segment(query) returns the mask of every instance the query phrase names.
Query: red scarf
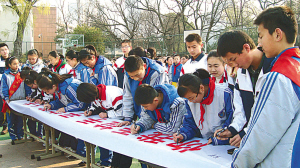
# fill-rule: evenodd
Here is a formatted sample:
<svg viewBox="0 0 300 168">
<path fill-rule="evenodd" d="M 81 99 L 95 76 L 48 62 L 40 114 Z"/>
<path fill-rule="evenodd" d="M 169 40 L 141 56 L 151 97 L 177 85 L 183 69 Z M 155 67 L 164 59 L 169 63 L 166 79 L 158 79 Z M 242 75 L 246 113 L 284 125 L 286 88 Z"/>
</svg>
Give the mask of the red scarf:
<svg viewBox="0 0 300 168">
<path fill-rule="evenodd" d="M 57 68 L 59 67 L 62 62 L 62 60 L 60 58 L 59 61 L 57 65 L 55 66 L 54 67 L 54 72 L 57 72 Z"/>
<path fill-rule="evenodd" d="M 300 87 L 300 63 L 296 60 L 291 57 L 295 57 L 300 58 L 300 52 L 299 48 L 292 48 L 285 51 L 280 55 L 278 59 L 275 63 L 271 70 L 271 72 L 277 72 L 282 74 L 291 80 L 297 85 Z"/>
<path fill-rule="evenodd" d="M 61 94 L 60 96 L 61 92 L 59 89 L 59 86 L 57 84 L 57 95 L 60 101 L 61 97 Z M 53 96 L 55 100 L 55 91 L 53 95 Z"/>
<path fill-rule="evenodd" d="M 100 84 L 98 85 L 97 86 L 99 95 L 98 96 L 99 99 L 102 100 L 106 100 L 106 86 L 104 84 Z"/>
<path fill-rule="evenodd" d="M 148 67 L 147 72 L 142 81 L 139 82 L 139 87 L 141 85 L 143 80 L 148 76 L 150 71 L 150 67 Z"/>
<path fill-rule="evenodd" d="M 203 104 L 208 105 L 210 105 L 212 102 L 214 97 L 215 83 L 210 77 L 209 80 L 210 78 L 209 87 L 209 93 L 208 97 L 206 94 L 205 96 L 207 96 L 207 98 L 203 100 L 202 101 L 200 104 L 200 108 L 201 116 L 199 122 L 199 126 L 202 125 L 201 131 L 203 129 L 203 125 L 205 110 L 203 106 Z"/>
<path fill-rule="evenodd" d="M 164 123 L 163 119 L 162 118 L 160 110 L 164 110 L 161 108 L 157 108 L 159 109 L 155 109 L 155 110 L 157 117 L 158 122 L 163 123 Z"/>
<path fill-rule="evenodd" d="M 20 86 L 23 80 L 22 79 L 20 76 L 20 73 L 19 72 L 16 74 L 9 73 L 14 76 L 15 76 L 15 78 L 12 84 L 9 89 L 9 100 L 11 97 L 17 90 Z M 3 102 L 2 112 L 5 113 L 8 111 L 10 111 L 10 109 L 8 105 L 4 99 Z"/>
<path fill-rule="evenodd" d="M 174 75 L 176 75 L 176 68 L 180 65 L 182 64 L 180 63 L 176 64 L 178 65 L 173 64 L 175 65 L 174 68 Z"/>
<path fill-rule="evenodd" d="M 99 58 L 95 56 L 96 61 L 94 67 L 92 69 L 95 74 L 95 67 L 97 63 L 98 59 Z"/>
</svg>

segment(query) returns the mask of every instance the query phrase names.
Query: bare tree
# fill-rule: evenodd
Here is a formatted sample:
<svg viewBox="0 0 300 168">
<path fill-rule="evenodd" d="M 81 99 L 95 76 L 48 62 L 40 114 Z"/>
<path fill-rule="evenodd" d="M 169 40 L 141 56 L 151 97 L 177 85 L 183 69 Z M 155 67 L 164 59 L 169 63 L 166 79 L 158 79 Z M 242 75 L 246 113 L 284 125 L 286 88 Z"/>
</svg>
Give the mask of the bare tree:
<svg viewBox="0 0 300 168">
<path fill-rule="evenodd" d="M 259 4 L 261 9 L 263 10 L 271 6 L 275 6 L 284 4 L 285 0 L 258 0 Z"/>
<path fill-rule="evenodd" d="M 70 33 L 69 32 L 69 24 L 71 24 L 72 20 L 72 15 L 71 11 L 69 11 L 68 5 L 66 0 L 56 0 L 57 5 L 57 9 L 60 11 L 61 15 L 61 19 L 63 23 L 66 34 Z"/>
</svg>

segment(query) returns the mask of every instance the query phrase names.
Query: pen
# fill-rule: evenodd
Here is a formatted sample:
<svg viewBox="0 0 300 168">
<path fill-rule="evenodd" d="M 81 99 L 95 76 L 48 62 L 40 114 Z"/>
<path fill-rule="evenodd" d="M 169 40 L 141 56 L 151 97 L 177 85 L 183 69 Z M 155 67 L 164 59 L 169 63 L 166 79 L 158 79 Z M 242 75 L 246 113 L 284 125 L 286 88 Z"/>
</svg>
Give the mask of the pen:
<svg viewBox="0 0 300 168">
<path fill-rule="evenodd" d="M 216 136 L 219 136 L 220 133 L 224 132 L 227 128 L 228 127 L 225 127 L 217 133 Z"/>
<path fill-rule="evenodd" d="M 49 105 L 48 104 L 48 101 L 45 101 L 45 105 Z M 48 107 L 46 106 L 45 109 L 47 112 L 48 108 Z"/>
</svg>

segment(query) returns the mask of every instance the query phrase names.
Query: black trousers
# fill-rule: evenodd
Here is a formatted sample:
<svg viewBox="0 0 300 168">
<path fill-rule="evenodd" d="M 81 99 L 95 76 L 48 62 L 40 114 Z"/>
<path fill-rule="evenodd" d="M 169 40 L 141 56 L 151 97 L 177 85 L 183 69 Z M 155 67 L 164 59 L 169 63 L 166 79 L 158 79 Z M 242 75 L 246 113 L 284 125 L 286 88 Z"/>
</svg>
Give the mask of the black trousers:
<svg viewBox="0 0 300 168">
<path fill-rule="evenodd" d="M 130 167 L 132 163 L 132 158 L 125 155 L 120 154 L 115 152 L 113 152 L 113 156 L 111 165 L 112 167 L 125 168 L 130 168 Z"/>
</svg>

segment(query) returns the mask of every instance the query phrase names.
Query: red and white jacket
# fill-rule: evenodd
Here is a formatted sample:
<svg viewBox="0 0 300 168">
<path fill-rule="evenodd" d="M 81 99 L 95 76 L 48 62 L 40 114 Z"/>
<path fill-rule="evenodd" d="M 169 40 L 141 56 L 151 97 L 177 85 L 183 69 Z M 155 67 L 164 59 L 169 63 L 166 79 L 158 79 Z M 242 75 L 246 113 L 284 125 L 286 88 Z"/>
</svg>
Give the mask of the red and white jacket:
<svg viewBox="0 0 300 168">
<path fill-rule="evenodd" d="M 106 112 L 109 119 L 110 118 L 121 119 L 123 118 L 122 114 L 123 98 L 123 89 L 120 88 L 116 86 L 106 86 L 102 84 L 99 84 L 97 87 L 99 91 L 99 97 L 93 102 L 92 103 L 91 108 L 88 110 L 92 111 L 92 114 L 98 114 L 101 112 Z"/>
</svg>

